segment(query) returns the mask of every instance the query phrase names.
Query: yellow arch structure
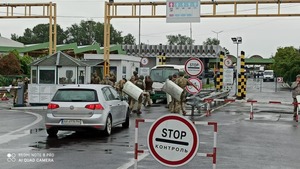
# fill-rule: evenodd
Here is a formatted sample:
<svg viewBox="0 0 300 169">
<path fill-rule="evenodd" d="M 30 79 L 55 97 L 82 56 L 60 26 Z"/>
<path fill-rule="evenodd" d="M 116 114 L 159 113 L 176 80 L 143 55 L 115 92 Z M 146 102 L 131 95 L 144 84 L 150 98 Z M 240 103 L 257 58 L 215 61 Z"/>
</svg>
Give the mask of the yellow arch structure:
<svg viewBox="0 0 300 169">
<path fill-rule="evenodd" d="M 238 0 L 234 1 L 201 1 L 201 6 L 207 7 L 211 9 L 211 12 L 208 14 L 202 14 L 199 16 L 205 18 L 228 17 L 290 17 L 294 16 L 298 17 L 300 16 L 300 7 L 298 8 L 299 12 L 295 13 L 285 13 L 281 12 L 281 8 L 282 4 L 296 4 L 300 5 L 300 0 Z M 157 11 L 157 6 L 164 6 L 166 9 L 166 2 L 140 2 L 142 3 L 136 2 L 105 2 L 104 35 L 104 75 L 109 74 L 109 59 L 110 37 L 110 20 L 113 18 L 166 18 L 166 15 L 158 14 Z M 273 5 L 277 7 L 277 11 L 273 13 L 261 13 L 260 11 L 262 10 L 260 5 Z M 255 13 L 242 13 L 242 10 L 238 10 L 239 7 L 245 6 L 246 5 L 253 5 L 253 8 L 255 8 Z M 231 5 L 233 9 L 231 13 L 225 14 L 218 11 L 217 12 L 217 8 L 223 6 L 229 6 Z M 127 14 L 119 14 L 118 10 L 123 7 L 126 7 Z M 138 14 L 138 9 L 142 7 L 146 14 Z"/>
<path fill-rule="evenodd" d="M 56 13 L 56 3 L 51 2 L 49 3 L 0 3 L 0 8 L 5 8 L 4 10 L 6 11 L 4 15 L 0 15 L 0 19 L 12 19 L 17 18 L 15 19 L 26 18 L 49 18 L 49 55 L 50 55 L 56 52 L 57 34 Z M 22 11 L 22 8 L 24 12 L 20 13 L 21 12 L 16 12 L 17 8 L 21 9 Z M 32 13 L 33 9 L 33 7 L 35 12 L 41 12 L 39 13 Z"/>
</svg>

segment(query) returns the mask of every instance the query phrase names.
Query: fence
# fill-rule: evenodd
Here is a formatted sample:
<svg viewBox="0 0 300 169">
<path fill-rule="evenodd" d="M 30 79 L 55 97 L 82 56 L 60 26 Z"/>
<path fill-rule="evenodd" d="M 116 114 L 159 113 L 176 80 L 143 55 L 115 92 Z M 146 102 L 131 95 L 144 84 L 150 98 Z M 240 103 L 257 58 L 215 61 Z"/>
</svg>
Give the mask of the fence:
<svg viewBox="0 0 300 169">
<path fill-rule="evenodd" d="M 210 103 L 214 101 L 219 101 L 227 103 L 235 102 L 242 103 L 250 103 L 250 120 L 253 120 L 254 116 L 254 113 L 253 108 L 254 104 L 260 104 L 258 103 L 265 104 L 274 104 L 291 105 L 300 105 L 300 102 L 289 102 L 271 101 L 264 101 L 250 100 L 246 100 L 228 99 L 220 99 L 206 98 L 202 100 L 207 103 L 206 117 L 207 116 L 211 115 Z M 295 119 L 296 122 L 298 122 L 298 117 L 299 119 L 298 113 L 299 115 L 299 109 L 298 107 Z"/>
</svg>

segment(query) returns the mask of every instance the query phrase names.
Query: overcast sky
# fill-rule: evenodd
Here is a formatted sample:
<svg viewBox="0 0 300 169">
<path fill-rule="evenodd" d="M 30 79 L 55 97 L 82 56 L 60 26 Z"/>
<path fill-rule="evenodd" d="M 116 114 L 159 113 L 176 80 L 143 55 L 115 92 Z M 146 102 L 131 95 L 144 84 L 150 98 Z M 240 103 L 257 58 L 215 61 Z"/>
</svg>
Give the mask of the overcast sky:
<svg viewBox="0 0 300 169">
<path fill-rule="evenodd" d="M 192 23 L 192 29 L 189 23 L 166 23 L 166 19 L 142 19 L 141 24 L 141 42 L 144 43 L 156 45 L 160 43 L 165 44 L 167 43 L 166 35 L 175 35 L 179 34 L 189 36 L 192 30 L 192 37 L 195 41 L 195 45 L 201 45 L 208 38 L 217 38 L 217 34 L 212 31 L 219 32 L 218 37 L 221 43 L 220 45 L 227 48 L 231 54 L 236 55 L 237 51 L 237 45 L 233 44 L 231 38 L 241 36 L 243 41 L 239 46 L 239 54 L 241 50 L 245 51 L 246 57 L 254 55 L 260 55 L 265 58 L 269 58 L 276 53 L 278 47 L 294 46 L 296 48 L 300 48 L 300 17 L 276 17 L 262 18 L 258 17 L 256 18 L 201 18 L 199 23 Z M 104 21 L 104 0 L 53 0 L 52 2 L 57 4 L 57 22 L 64 30 L 68 27 L 75 23 L 79 24 L 81 20 L 92 20 L 103 23 Z M 1 19 L 0 24 L 0 32 L 3 37 L 10 38 L 13 33 L 22 36 L 26 28 L 32 28 L 38 24 L 44 23 L 49 23 L 48 19 Z M 112 19 L 111 23 L 118 31 L 122 31 L 124 36 L 129 33 L 133 34 L 138 42 L 138 35 L 139 24 L 138 19 Z M 300 4 L 287 4 L 282 6 L 281 10 L 300 14 Z M 39 3 L 43 2 L 48 3 L 51 1 L 41 0 L 1 0 L 1 3 Z M 244 6 L 238 9 L 251 13 L 255 13 L 255 6 Z M 277 11 L 276 6 L 264 6 L 262 12 Z M 138 2 L 138 0 L 115 0 L 115 2 Z M 232 11 L 233 7 L 219 9 L 223 12 L 228 12 Z M 0 8 L 0 16 L 5 15 L 6 9 Z M 166 8 L 157 11 L 164 14 Z M 209 12 L 201 8 L 201 13 Z M 140 0 L 143 2 L 149 2 L 150 0 Z M 162 1 L 160 0 L 151 0 L 153 1 Z"/>
</svg>

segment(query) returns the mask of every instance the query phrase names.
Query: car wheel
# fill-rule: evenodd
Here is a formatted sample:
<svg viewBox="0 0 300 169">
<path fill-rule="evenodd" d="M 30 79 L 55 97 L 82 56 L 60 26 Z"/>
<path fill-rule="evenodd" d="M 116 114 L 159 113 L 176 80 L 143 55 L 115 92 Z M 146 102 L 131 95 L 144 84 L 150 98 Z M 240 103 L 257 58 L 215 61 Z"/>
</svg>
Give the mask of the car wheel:
<svg viewBox="0 0 300 169">
<path fill-rule="evenodd" d="M 49 137 L 56 137 L 58 132 L 58 130 L 56 129 L 48 129 L 46 130 Z"/>
<path fill-rule="evenodd" d="M 126 118 L 124 123 L 122 123 L 122 127 L 125 128 L 129 128 L 129 118 L 130 110 L 128 110 L 126 114 Z"/>
<path fill-rule="evenodd" d="M 110 115 L 107 117 L 105 128 L 104 131 L 105 136 L 106 135 L 107 136 L 111 135 L 112 127 L 112 119 Z"/>
</svg>

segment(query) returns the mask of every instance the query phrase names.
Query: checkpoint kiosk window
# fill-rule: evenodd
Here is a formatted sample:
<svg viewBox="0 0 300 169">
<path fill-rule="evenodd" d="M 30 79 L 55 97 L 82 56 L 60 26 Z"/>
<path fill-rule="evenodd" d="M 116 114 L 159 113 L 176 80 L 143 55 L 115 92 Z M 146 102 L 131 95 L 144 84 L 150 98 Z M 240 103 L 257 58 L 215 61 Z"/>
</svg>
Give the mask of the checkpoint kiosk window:
<svg viewBox="0 0 300 169">
<path fill-rule="evenodd" d="M 55 84 L 55 70 L 39 70 L 39 76 L 40 74 L 39 83 L 42 84 Z"/>
</svg>

